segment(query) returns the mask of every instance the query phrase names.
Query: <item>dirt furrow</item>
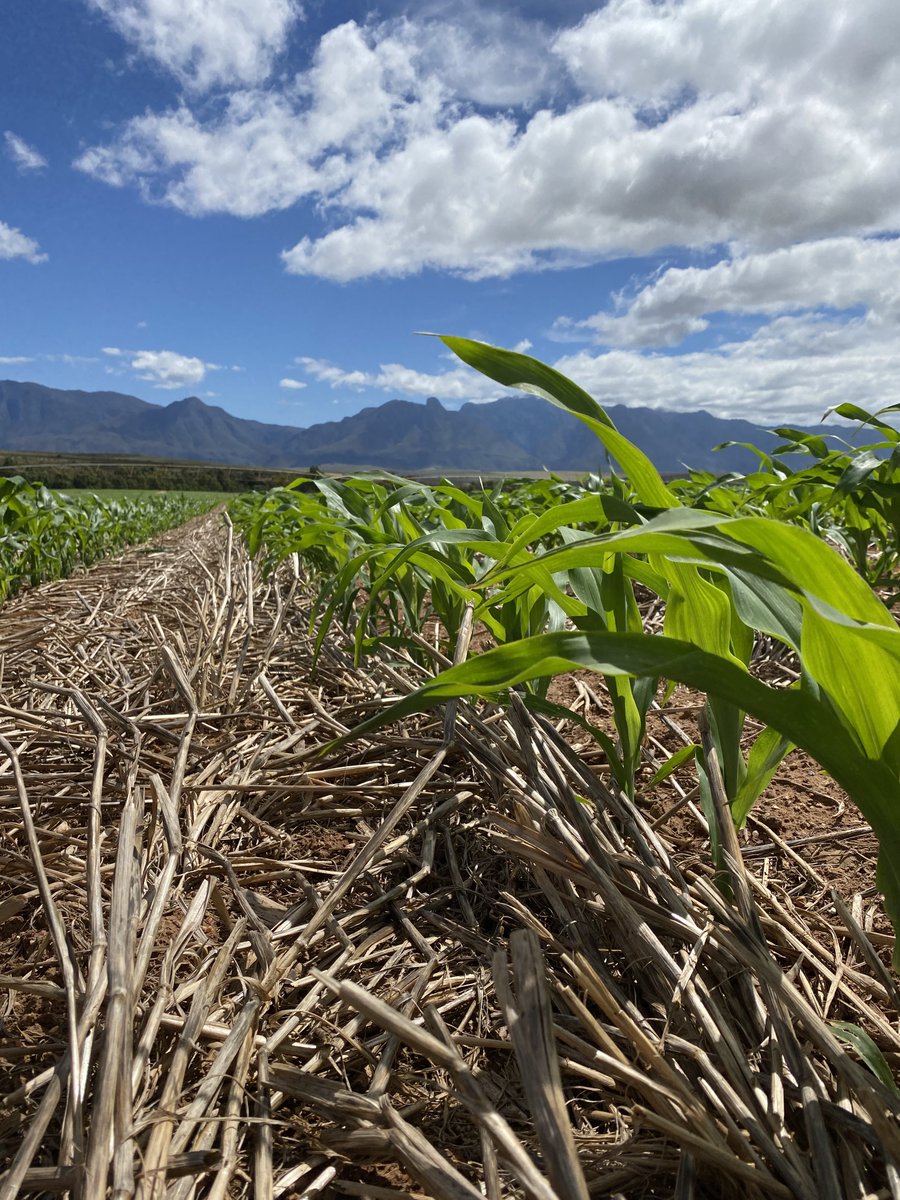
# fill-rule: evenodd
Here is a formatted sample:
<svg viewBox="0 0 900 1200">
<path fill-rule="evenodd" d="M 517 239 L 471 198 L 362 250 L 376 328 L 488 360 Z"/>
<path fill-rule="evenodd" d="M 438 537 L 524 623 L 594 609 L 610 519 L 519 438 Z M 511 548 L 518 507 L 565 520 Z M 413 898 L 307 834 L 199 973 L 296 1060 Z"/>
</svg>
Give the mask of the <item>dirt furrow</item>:
<svg viewBox="0 0 900 1200">
<path fill-rule="evenodd" d="M 719 890 L 704 856 L 677 854 L 642 813 L 522 705 L 475 711 L 465 704 L 335 748 L 328 743 L 414 686 L 422 671 L 396 654 L 355 669 L 338 637 L 314 664 L 303 584 L 289 571 L 261 581 L 220 515 L 211 515 L 77 578 L 35 590 L 4 607 L 0 650 L 0 1200 L 28 1194 L 132 1197 L 558 1197 L 838 1197 L 873 1194 L 900 1171 L 897 1097 L 837 1038 L 832 1019 L 861 1027 L 897 1064 L 896 987 L 858 922 L 828 901 L 833 934 L 779 891 L 777 873 L 732 859 L 731 889 Z"/>
</svg>

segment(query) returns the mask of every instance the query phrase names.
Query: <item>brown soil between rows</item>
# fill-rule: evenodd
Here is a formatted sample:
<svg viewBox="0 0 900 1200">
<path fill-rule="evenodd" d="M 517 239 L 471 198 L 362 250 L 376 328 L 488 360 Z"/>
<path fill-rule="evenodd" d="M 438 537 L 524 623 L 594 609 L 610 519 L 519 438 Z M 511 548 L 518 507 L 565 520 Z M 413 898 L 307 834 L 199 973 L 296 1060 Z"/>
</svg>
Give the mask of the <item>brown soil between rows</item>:
<svg viewBox="0 0 900 1200">
<path fill-rule="evenodd" d="M 835 1057 L 826 1022 L 839 1018 L 867 1029 L 895 1069 L 900 1059 L 895 998 L 836 914 L 830 890 L 836 886 L 886 962 L 889 940 L 874 885 L 873 838 L 849 836 L 861 818 L 809 760 L 794 754 L 752 818 L 743 846 L 769 948 L 746 942 L 742 923 L 712 889 L 705 834 L 689 808 L 650 828 L 679 797 L 672 783 L 632 806 L 609 791 L 604 760 L 576 726 L 563 727 L 587 770 L 565 765 L 551 731 L 523 713 L 460 708 L 454 739 L 441 760 L 442 715 L 423 716 L 322 755 L 329 738 L 383 708 L 419 675 L 393 657 L 354 671 L 338 637 L 313 671 L 302 589 L 288 576 L 261 582 L 234 546 L 229 573 L 223 528 L 205 519 L 80 577 L 21 596 L 3 610 L 0 726 L 22 765 L 42 861 L 67 932 L 81 1014 L 99 981 L 115 978 L 115 939 L 104 949 L 85 898 L 92 875 L 88 801 L 99 747 L 73 697 L 86 696 L 112 732 L 103 777 L 95 882 L 105 932 L 113 896 L 133 900 L 125 976 L 133 981 L 146 937 L 145 975 L 127 988 L 126 1037 L 117 1031 L 103 996 L 81 1040 L 87 1083 L 81 1117 L 60 1099 L 39 1138 L 30 1172 L 11 1195 L 67 1190 L 115 1149 L 122 1196 L 453 1196 L 450 1166 L 480 1195 L 519 1197 L 529 1161 L 545 1181 L 566 1162 L 565 1146 L 539 1140 L 526 1084 L 549 1044 L 520 1056 L 510 1040 L 536 976 L 516 976 L 511 1006 L 498 997 L 497 978 L 531 929 L 550 985 L 557 1095 L 591 1196 L 715 1198 L 828 1195 L 822 1164 L 833 1154 L 843 1195 L 875 1193 L 900 1151 L 882 1116 L 891 1108 L 853 1056 Z M 58 1067 L 70 1042 L 59 957 L 40 898 L 9 766 L 0 772 L 0 1172 L 11 1166 L 40 1117 L 47 1068 Z M 813 1155 L 796 1054 L 822 1098 L 821 1162 Z M 590 719 L 606 720 L 595 676 L 555 682 L 556 701 L 579 709 L 587 682 L 598 698 Z M 123 809 L 137 805 L 135 858 L 117 855 Z M 690 738 L 695 695 L 677 690 L 668 708 Z M 401 812 L 369 863 L 352 874 L 365 846 L 392 812 Z M 159 785 L 172 802 L 183 844 L 169 849 Z M 422 1024 L 458 1056 L 452 1068 L 420 1039 Z M 102 1092 L 114 1083 L 131 1107 L 103 1116 Z M 703 1014 L 715 1013 L 740 1053 L 728 1057 Z M 653 716 L 649 732 L 671 750 L 679 737 Z M 763 982 L 772 962 L 784 973 L 777 1000 Z M 472 1078 L 482 1091 L 482 1117 L 464 1099 Z M 498 1159 L 495 1118 L 505 1121 L 511 1140 Z M 852 1096 L 856 1123 L 840 1119 L 838 1097 Z M 789 848 L 801 838 L 838 833 L 845 839 Z M 123 1068 L 103 1056 L 110 1043 L 136 1084 L 125 1089 Z M 369 1002 L 374 996 L 398 1014 L 395 1027 Z M 776 1106 L 744 1119 L 761 1092 Z M 437 759 L 432 776 L 414 796 L 416 774 Z M 154 929 L 148 904 L 155 894 L 165 903 Z M 293 910 L 297 924 L 280 933 L 271 926 Z M 323 904 L 329 915 L 304 942 Z M 413 1154 L 410 1128 L 425 1141 Z M 675 780 L 692 788 L 689 766 Z"/>
<path fill-rule="evenodd" d="M 741 835 L 748 867 L 768 879 L 775 877 L 792 899 L 817 915 L 831 888 L 836 888 L 848 902 L 862 908 L 864 927 L 889 942 L 890 928 L 876 886 L 878 842 L 858 808 L 806 752 L 792 750 L 755 806 Z M 672 784 L 663 783 L 649 795 L 639 792 L 640 801 L 653 822 L 661 820 L 665 833 L 685 856 L 703 852 L 709 841 L 699 805 L 664 816 L 678 803 L 679 795 Z M 688 741 L 699 742 L 698 716 L 704 697 L 679 684 L 660 714 L 652 711 L 648 717 L 648 734 L 672 754 Z M 616 735 L 610 706 L 595 675 L 586 671 L 558 677 L 549 684 L 548 699 L 573 709 L 612 736 Z M 589 738 L 574 724 L 568 734 L 588 761 L 595 757 Z M 674 778 L 689 792 L 697 781 L 689 762 Z M 745 751 L 761 727 L 748 717 Z M 649 781 L 662 756 L 656 752 L 657 764 L 643 768 L 644 779 Z M 662 717 L 667 716 L 685 736 L 680 738 Z"/>
</svg>

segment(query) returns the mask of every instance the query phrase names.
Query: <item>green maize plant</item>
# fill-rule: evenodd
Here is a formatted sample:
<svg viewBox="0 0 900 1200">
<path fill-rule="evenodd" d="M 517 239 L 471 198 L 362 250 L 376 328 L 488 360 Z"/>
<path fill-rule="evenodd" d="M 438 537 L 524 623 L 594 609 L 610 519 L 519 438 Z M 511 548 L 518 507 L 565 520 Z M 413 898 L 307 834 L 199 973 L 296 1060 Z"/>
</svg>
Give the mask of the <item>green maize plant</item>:
<svg viewBox="0 0 900 1200">
<path fill-rule="evenodd" d="M 426 621 L 435 616 L 450 630 L 458 625 L 466 601 L 473 597 L 470 588 L 477 570 L 453 548 L 470 537 L 465 517 L 471 502 L 465 494 L 449 487 L 441 488 L 438 496 L 426 487 L 385 475 L 346 481 L 322 478 L 296 480 L 290 486 L 259 497 L 244 497 L 233 504 L 230 511 L 252 554 L 262 553 L 264 571 L 295 554 L 318 585 L 310 626 L 318 625 L 317 647 L 321 644 L 335 619 L 354 632 L 357 660 L 371 645 L 400 642 L 416 652 L 411 634 L 419 634 Z M 476 536 L 483 541 L 494 535 L 479 529 Z"/>
<path fill-rule="evenodd" d="M 305 478 L 263 496 L 242 497 L 230 506 L 232 519 L 246 538 L 250 553 L 261 555 L 266 572 L 291 555 L 296 555 L 319 586 L 311 618 L 319 648 L 335 619 L 354 634 L 356 661 L 376 645 L 402 645 L 415 657 L 421 656 L 417 639 L 430 621 L 436 621 L 446 644 L 454 637 L 467 604 L 480 604 L 479 580 L 505 552 L 506 540 L 541 513 L 556 508 L 569 485 L 545 480 L 470 494 L 446 482 L 433 488 L 383 474 L 349 480 Z M 480 619 L 496 642 L 505 643 L 553 627 L 562 627 L 570 600 L 549 578 L 500 605 L 489 601 L 480 607 Z M 547 545 L 562 543 L 549 522 Z"/>
<path fill-rule="evenodd" d="M 52 492 L 40 484 L 30 484 L 20 477 L 0 478 L 0 601 L 27 585 L 31 587 L 45 580 L 62 578 L 76 570 L 176 526 L 211 507 L 215 497 L 192 497 L 176 493 L 142 496 L 138 498 L 103 499 L 91 495 L 75 497 Z"/>
<path fill-rule="evenodd" d="M 495 550 L 493 565 L 472 587 L 483 596 L 479 611 L 499 610 L 535 589 L 548 586 L 573 626 L 509 642 L 444 672 L 397 705 L 353 732 L 359 734 L 457 695 L 495 696 L 505 689 L 580 668 L 598 672 L 610 682 L 613 696 L 626 682 L 634 708 L 624 698 L 616 715 L 620 745 L 630 747 L 639 733 L 642 696 L 634 681 L 662 679 L 694 687 L 707 695 L 709 722 L 736 822 L 740 824 L 792 744 L 804 748 L 852 797 L 876 833 L 880 845 L 878 879 L 892 923 L 900 923 L 900 627 L 866 582 L 836 550 L 803 525 L 750 512 L 731 514 L 683 503 L 677 489 L 667 486 L 644 454 L 617 431 L 604 411 L 587 393 L 552 368 L 529 357 L 460 338 L 446 337 L 444 341 L 460 358 L 502 384 L 537 394 L 579 418 L 593 431 L 624 472 L 633 493 L 632 504 L 617 495 L 587 497 L 561 505 L 509 534 Z M 777 690 L 754 678 L 748 667 L 755 635 L 767 634 L 797 653 L 802 676 L 794 687 Z M 633 617 L 633 588 L 637 582 L 654 590 L 667 606 L 663 634 L 639 632 Z M 767 726 L 745 757 L 741 745 L 746 713 Z M 582 516 L 598 525 L 598 505 L 608 526 L 594 533 L 577 526 Z M 544 549 L 536 535 L 556 531 L 563 543 Z"/>
<path fill-rule="evenodd" d="M 853 404 L 843 404 L 832 410 L 839 415 L 875 429 L 882 440 L 856 448 L 834 434 L 813 435 L 787 426 L 772 431 L 785 441 L 769 453 L 747 443 L 738 443 L 758 456 L 760 469 L 747 475 L 731 474 L 717 478 L 710 473 L 693 473 L 689 479 L 674 483 L 673 490 L 682 503 L 731 515 L 753 513 L 800 524 L 837 545 L 863 578 L 874 587 L 892 587 L 900 560 L 900 433 L 881 417 L 900 410 L 900 405 L 888 406 L 873 414 Z M 784 455 L 803 456 L 811 461 L 800 469 L 792 469 L 784 460 Z"/>
</svg>

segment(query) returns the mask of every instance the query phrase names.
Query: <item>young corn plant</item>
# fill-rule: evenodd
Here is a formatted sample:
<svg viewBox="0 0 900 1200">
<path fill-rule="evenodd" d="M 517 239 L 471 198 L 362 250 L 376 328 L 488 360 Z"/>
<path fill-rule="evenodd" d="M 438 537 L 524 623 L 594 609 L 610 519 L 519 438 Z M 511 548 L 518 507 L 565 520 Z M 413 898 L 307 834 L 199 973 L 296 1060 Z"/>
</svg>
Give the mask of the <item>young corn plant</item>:
<svg viewBox="0 0 900 1200">
<path fill-rule="evenodd" d="M 764 515 L 804 526 L 838 546 L 862 577 L 873 586 L 893 587 L 900 562 L 900 433 L 882 417 L 900 409 L 896 404 L 872 413 L 854 404 L 842 404 L 832 411 L 877 431 L 880 441 L 858 447 L 831 433 L 816 435 L 786 426 L 772 431 L 785 441 L 769 453 L 747 443 L 738 443 L 758 456 L 760 469 L 744 476 L 732 474 L 717 479 L 709 473 L 695 473 L 687 480 L 677 482 L 673 488 L 684 504 L 734 515 L 739 513 Z M 807 464 L 794 470 L 785 459 L 786 455 L 808 459 Z"/>
<path fill-rule="evenodd" d="M 175 493 L 116 499 L 105 499 L 91 495 L 77 497 L 51 491 L 42 485 L 29 483 L 19 476 L 10 478 L 0 477 L 0 601 L 27 585 L 32 586 L 49 579 L 58 579 L 130 545 L 150 538 L 185 521 L 210 507 L 213 498 L 202 499 Z"/>
<path fill-rule="evenodd" d="M 669 680 L 698 689 L 708 696 L 709 718 L 735 820 L 740 824 L 792 743 L 808 751 L 855 801 L 880 840 L 878 880 L 894 928 L 900 924 L 900 628 L 866 582 L 837 552 L 803 526 L 756 515 L 727 515 L 682 504 L 645 456 L 616 430 L 606 413 L 587 393 L 549 366 L 528 357 L 462 338 L 442 339 L 460 358 L 500 383 L 537 394 L 583 420 L 624 470 L 636 498 L 633 521 L 619 510 L 617 527 L 585 537 L 564 538 L 562 546 L 531 552 L 512 530 L 504 551 L 479 583 L 495 606 L 506 604 L 549 579 L 592 580 L 599 594 L 606 575 L 616 593 L 611 602 L 581 586 L 583 613 L 568 612 L 577 629 L 544 633 L 501 646 L 442 673 L 398 705 L 354 731 L 358 734 L 456 695 L 485 695 L 575 669 L 596 670 L 618 689 L 618 680 Z M 769 634 L 797 652 L 802 678 L 790 689 L 771 688 L 752 676 L 747 666 L 755 633 Z M 655 637 L 609 617 L 610 611 L 628 612 L 626 589 L 637 579 L 666 599 L 665 632 Z M 746 759 L 740 750 L 744 716 L 748 712 L 767 727 Z M 570 523 L 572 505 L 541 517 L 558 531 Z M 619 727 L 620 741 L 631 734 Z M 617 574 L 608 564 L 622 562 Z"/>
<path fill-rule="evenodd" d="M 482 600 L 477 583 L 504 551 L 511 521 L 516 529 L 556 503 L 560 488 L 549 489 L 543 480 L 532 498 L 530 486 L 470 494 L 447 483 L 431 488 L 388 475 L 348 480 L 302 479 L 262 496 L 241 497 L 231 507 L 232 518 L 245 536 L 251 554 L 261 554 L 265 571 L 293 553 L 299 556 L 320 586 L 311 619 L 319 648 L 334 620 L 353 633 L 357 662 L 376 645 L 402 645 L 414 656 L 421 654 L 416 639 L 428 622 L 436 621 L 448 646 L 454 638 L 466 606 Z M 502 643 L 561 625 L 566 616 L 558 602 L 568 600 L 551 579 L 502 606 L 485 603 L 480 620 L 496 641 Z"/>
</svg>

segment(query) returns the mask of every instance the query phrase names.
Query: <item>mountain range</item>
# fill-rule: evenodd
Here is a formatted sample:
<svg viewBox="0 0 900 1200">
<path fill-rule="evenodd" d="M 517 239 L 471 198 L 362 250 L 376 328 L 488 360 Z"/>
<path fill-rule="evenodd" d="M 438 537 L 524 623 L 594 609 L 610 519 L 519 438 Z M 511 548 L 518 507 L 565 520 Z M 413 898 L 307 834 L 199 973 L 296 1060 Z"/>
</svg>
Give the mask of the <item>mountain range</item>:
<svg viewBox="0 0 900 1200">
<path fill-rule="evenodd" d="M 53 389 L 32 382 L 0 381 L 0 446 L 3 450 L 136 455 L 306 471 L 312 466 L 338 468 L 380 468 L 401 472 L 466 470 L 503 472 L 600 469 L 605 462 L 601 446 L 580 421 L 536 396 L 504 396 L 492 403 L 465 403 L 459 410 L 447 410 L 433 396 L 423 404 L 395 399 L 339 420 L 300 428 L 238 418 L 193 396 L 160 406 L 126 394 Z M 748 421 L 719 419 L 704 411 L 690 413 L 610 405 L 606 410 L 622 434 L 643 449 L 662 472 L 678 472 L 686 466 L 719 472 L 750 469 L 757 459 L 739 446 L 716 452 L 712 448 L 725 441 L 748 442 L 769 450 L 778 443 L 774 435 Z"/>
</svg>

